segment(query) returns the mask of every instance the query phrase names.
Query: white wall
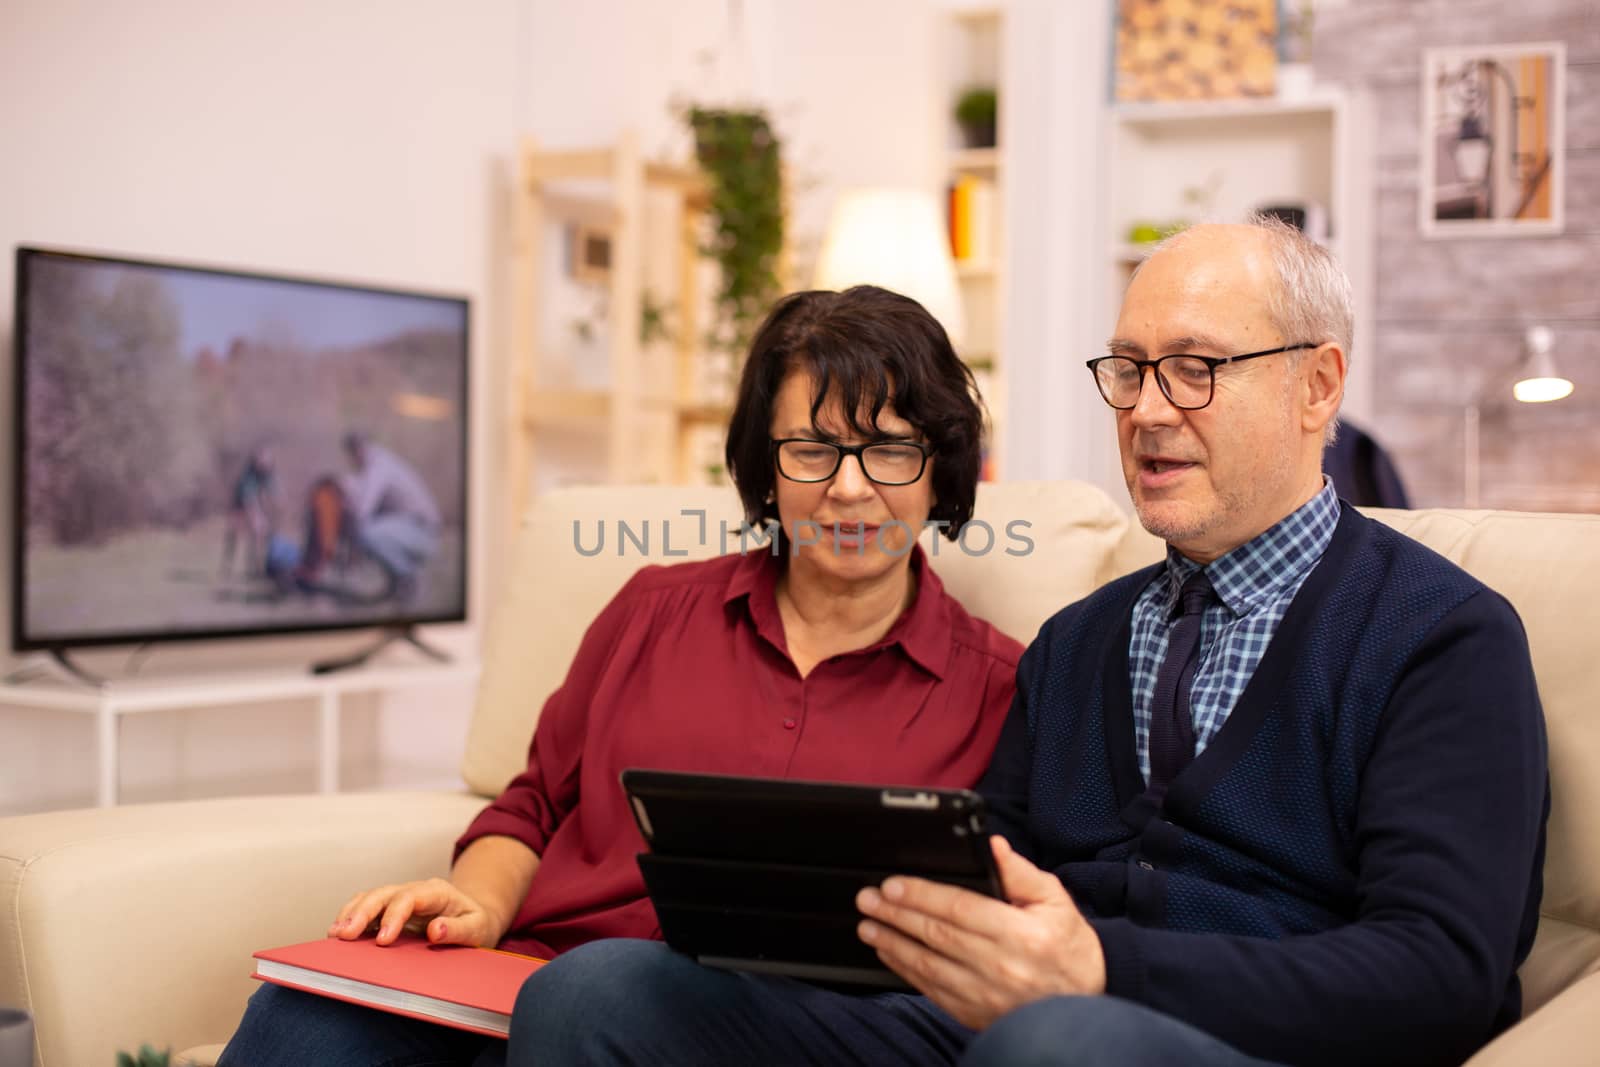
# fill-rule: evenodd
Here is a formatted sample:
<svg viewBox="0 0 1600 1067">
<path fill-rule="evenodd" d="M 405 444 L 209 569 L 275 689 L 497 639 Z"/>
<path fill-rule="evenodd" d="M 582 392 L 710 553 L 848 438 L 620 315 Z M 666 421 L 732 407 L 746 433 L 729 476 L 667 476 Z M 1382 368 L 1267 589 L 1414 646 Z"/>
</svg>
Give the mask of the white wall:
<svg viewBox="0 0 1600 1067">
<path fill-rule="evenodd" d="M 180 0 L 125 5 L 114 0 L 6 0 L 0 20 L 0 249 L 0 291 L 11 292 L 12 245 L 36 243 L 465 293 L 474 299 L 474 395 L 482 415 L 496 318 L 492 306 L 496 169 L 515 135 L 516 52 L 522 13 L 516 0 L 456 4 L 426 0 L 275 0 L 273 4 Z M 263 789 L 309 789 L 316 783 L 314 714 L 305 706 L 149 715 L 129 721 L 124 731 L 125 789 L 132 799 Z M 0 812 L 85 803 L 93 795 L 92 727 L 87 718 L 0 708 Z M 345 739 L 358 785 L 381 780 L 377 765 L 419 759 L 449 769 L 464 732 L 466 693 L 446 705 L 428 701 L 380 717 L 370 711 L 349 715 Z M 247 657 L 302 661 L 354 643 L 343 640 L 158 650 L 148 671 L 191 665 L 233 666 Z M 479 418 L 473 451 L 482 460 L 494 429 Z M 471 632 L 440 627 L 439 639 L 470 648 Z M 114 671 L 126 653 L 83 657 Z M 482 604 L 483 567 L 474 579 L 473 612 Z M 475 495 L 482 502 L 487 470 L 480 462 Z M 0 333 L 11 333 L 7 299 Z"/>
<path fill-rule="evenodd" d="M 518 116 L 546 147 L 582 147 L 605 143 L 627 124 L 639 130 L 646 156 L 686 160 L 691 147 L 675 104 L 757 103 L 769 108 L 783 141 L 790 188 L 790 227 L 798 285 L 809 285 L 809 267 L 838 190 L 857 185 L 909 185 L 937 192 L 942 186 L 942 89 L 939 84 L 937 37 L 939 6 L 932 0 L 809 0 L 805 4 L 772 0 L 681 0 L 660 4 L 636 0 L 595 0 L 578 6 L 561 0 L 532 0 L 532 28 L 523 67 L 525 98 Z M 742 9 L 742 28 L 728 22 L 733 7 Z"/>
<path fill-rule="evenodd" d="M 779 5 L 770 92 L 789 150 L 788 158 L 794 183 L 790 220 L 800 287 L 810 285 L 810 270 L 836 196 L 842 189 L 865 185 L 908 186 L 943 195 L 945 176 L 943 161 L 946 105 L 937 10 L 925 0 L 874 0 L 870 3 L 831 1 Z"/>
<path fill-rule="evenodd" d="M 804 283 L 836 190 L 855 184 L 941 185 L 935 5 L 928 0 L 745 1 L 743 34 L 729 39 L 726 0 L 600 0 L 576 5 L 565 0 L 150 0 L 3 0 L 0 11 L 0 293 L 11 292 L 11 245 L 34 243 L 466 293 L 474 299 L 475 497 L 478 532 L 471 612 L 483 618 L 492 502 L 499 497 L 503 394 L 505 179 L 520 133 L 554 146 L 601 145 L 632 125 L 648 155 L 685 157 L 688 146 L 670 99 L 727 102 L 730 95 L 767 104 L 776 116 L 790 168 L 797 282 Z M 149 715 L 128 720 L 123 737 L 125 795 L 139 799 L 314 787 L 315 722 L 309 707 L 279 707 Z M 347 779 L 356 786 L 448 778 L 461 750 L 468 700 L 403 699 L 346 716 Z M 87 719 L 0 707 L 0 813 L 87 803 L 93 796 L 92 726 Z M 148 671 L 230 667 L 250 658 L 300 662 L 362 639 L 161 647 Z M 442 628 L 434 635 L 469 651 L 476 635 L 465 628 Z M 115 672 L 126 652 L 83 655 L 89 665 Z M 0 301 L 0 334 L 10 336 L 9 300 Z M 700 59 L 709 48 L 727 59 L 709 70 Z"/>
<path fill-rule="evenodd" d="M 1007 373 L 1006 474 L 1012 479 L 1078 479 L 1097 484 L 1118 501 L 1127 500 L 1118 465 L 1113 417 L 1088 382 L 1082 363 L 1103 349 L 1102 323 L 1122 295 L 1106 291 L 1102 258 L 1111 241 L 1105 219 L 1097 218 L 1092 206 L 1105 203 L 1104 169 L 1095 157 L 1101 144 L 1107 79 L 1110 4 L 1063 4 L 1050 0 L 1013 0 L 1006 25 L 1003 136 L 1007 149 L 1006 198 L 1010 239 L 1007 255 Z"/>
</svg>

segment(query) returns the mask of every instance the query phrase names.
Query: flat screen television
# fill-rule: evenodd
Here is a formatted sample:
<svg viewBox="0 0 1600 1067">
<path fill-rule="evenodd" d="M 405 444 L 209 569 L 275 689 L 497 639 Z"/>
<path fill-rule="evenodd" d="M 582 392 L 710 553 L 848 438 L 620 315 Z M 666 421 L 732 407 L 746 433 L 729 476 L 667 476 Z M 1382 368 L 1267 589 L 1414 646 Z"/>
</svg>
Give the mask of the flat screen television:
<svg viewBox="0 0 1600 1067">
<path fill-rule="evenodd" d="M 468 543 L 468 300 L 459 297 L 41 249 L 18 248 L 15 278 L 15 488 L 12 569 L 12 647 L 21 650 L 448 622 L 465 619 Z"/>
</svg>

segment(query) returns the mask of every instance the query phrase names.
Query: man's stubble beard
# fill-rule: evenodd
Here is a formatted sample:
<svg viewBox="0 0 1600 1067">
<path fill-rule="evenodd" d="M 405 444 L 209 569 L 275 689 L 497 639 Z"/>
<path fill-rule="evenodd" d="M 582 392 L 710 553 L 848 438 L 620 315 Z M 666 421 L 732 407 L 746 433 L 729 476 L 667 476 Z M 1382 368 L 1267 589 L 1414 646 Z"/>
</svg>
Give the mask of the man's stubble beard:
<svg viewBox="0 0 1600 1067">
<path fill-rule="evenodd" d="M 1151 534 L 1170 544 L 1184 544 L 1207 538 L 1233 516 L 1254 510 L 1265 496 L 1284 490 L 1293 475 L 1294 459 L 1293 408 L 1286 402 L 1283 411 L 1283 421 L 1280 425 L 1281 435 L 1272 465 L 1250 484 L 1214 491 L 1213 506 L 1205 512 L 1192 515 L 1186 521 L 1182 514 L 1164 517 L 1158 514 L 1161 505 L 1142 504 L 1135 490 L 1137 471 L 1127 481 L 1129 493 L 1141 525 Z M 1208 479 L 1211 471 L 1209 458 L 1204 470 Z"/>
</svg>

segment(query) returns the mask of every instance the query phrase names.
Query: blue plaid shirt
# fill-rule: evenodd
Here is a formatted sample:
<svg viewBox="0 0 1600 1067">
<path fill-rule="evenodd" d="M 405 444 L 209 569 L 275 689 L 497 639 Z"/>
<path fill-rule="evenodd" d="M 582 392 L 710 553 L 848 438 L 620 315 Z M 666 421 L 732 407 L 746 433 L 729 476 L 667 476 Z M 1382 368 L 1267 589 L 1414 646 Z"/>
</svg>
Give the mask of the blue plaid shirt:
<svg viewBox="0 0 1600 1067">
<path fill-rule="evenodd" d="M 1218 597 L 1202 614 L 1199 655 L 1191 690 L 1191 709 L 1197 756 L 1221 728 L 1256 669 L 1291 601 L 1330 544 L 1341 508 L 1331 480 L 1325 477 L 1323 489 L 1303 506 L 1259 536 L 1213 561 L 1205 568 Z M 1166 650 L 1181 585 L 1201 567 L 1169 547 L 1165 568 L 1137 598 L 1132 612 L 1129 657 L 1137 752 L 1142 773 L 1149 781 L 1149 736 L 1154 685 Z"/>
</svg>

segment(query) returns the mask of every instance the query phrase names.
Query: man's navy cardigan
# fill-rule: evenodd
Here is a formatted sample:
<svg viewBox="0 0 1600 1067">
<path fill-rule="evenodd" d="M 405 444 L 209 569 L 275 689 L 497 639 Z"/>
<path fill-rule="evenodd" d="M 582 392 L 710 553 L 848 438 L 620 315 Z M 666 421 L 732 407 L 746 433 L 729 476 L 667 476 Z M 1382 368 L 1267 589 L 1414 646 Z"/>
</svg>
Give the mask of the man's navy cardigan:
<svg viewBox="0 0 1600 1067">
<path fill-rule="evenodd" d="M 1529 952 L 1537 923 L 1548 794 L 1543 720 L 1524 631 L 1511 605 L 1444 558 L 1345 505 L 1330 546 L 1291 604 L 1255 674 L 1213 742 L 1172 782 L 1161 806 L 1147 796 L 1136 758 L 1127 661 L 1132 603 L 1160 565 L 1117 580 L 1048 620 L 1019 665 L 1017 696 L 984 785 L 994 827 L 1039 866 L 1056 871 L 1101 937 L 1110 992 L 1184 1020 L 1254 1056 L 1294 1064 L 1458 1064 L 1521 1014 L 1516 968 Z"/>
</svg>

